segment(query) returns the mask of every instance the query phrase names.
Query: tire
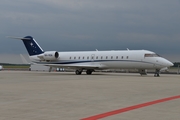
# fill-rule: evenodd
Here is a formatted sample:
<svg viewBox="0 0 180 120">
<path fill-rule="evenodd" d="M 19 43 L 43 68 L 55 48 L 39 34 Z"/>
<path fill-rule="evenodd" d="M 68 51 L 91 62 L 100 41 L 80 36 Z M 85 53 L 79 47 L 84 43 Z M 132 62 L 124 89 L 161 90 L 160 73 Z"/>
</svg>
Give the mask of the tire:
<svg viewBox="0 0 180 120">
<path fill-rule="evenodd" d="M 77 75 L 81 75 L 82 73 L 82 71 L 76 70 L 75 73 Z"/>
</svg>

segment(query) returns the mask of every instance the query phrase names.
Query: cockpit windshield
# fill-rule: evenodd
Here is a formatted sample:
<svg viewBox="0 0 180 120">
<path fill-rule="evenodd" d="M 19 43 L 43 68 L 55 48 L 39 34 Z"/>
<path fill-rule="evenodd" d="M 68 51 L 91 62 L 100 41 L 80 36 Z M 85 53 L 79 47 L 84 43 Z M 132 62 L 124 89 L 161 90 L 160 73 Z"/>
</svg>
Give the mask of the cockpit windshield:
<svg viewBox="0 0 180 120">
<path fill-rule="evenodd" d="M 156 54 L 152 54 L 154 53 L 150 54 L 145 54 L 144 57 L 160 57 L 160 55 Z"/>
</svg>

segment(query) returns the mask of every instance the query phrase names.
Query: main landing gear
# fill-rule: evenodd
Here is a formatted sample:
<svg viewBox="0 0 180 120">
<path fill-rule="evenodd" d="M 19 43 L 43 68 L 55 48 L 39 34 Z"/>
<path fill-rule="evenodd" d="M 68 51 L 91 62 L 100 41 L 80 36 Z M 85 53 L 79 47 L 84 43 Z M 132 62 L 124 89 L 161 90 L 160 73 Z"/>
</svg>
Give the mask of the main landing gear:
<svg viewBox="0 0 180 120">
<path fill-rule="evenodd" d="M 87 75 L 91 75 L 94 70 L 87 70 L 86 73 Z"/>
<path fill-rule="evenodd" d="M 76 70 L 75 73 L 77 75 L 81 75 L 83 70 Z"/>
<path fill-rule="evenodd" d="M 86 72 L 87 75 L 91 75 L 93 71 L 94 73 L 94 70 L 92 69 L 88 69 Z M 76 70 L 75 73 L 77 75 L 81 75 L 83 71 L 84 70 Z"/>
<path fill-rule="evenodd" d="M 160 75 L 160 70 L 158 69 L 156 69 L 154 76 L 155 77 L 160 77 L 160 76 L 159 73 Z"/>
</svg>

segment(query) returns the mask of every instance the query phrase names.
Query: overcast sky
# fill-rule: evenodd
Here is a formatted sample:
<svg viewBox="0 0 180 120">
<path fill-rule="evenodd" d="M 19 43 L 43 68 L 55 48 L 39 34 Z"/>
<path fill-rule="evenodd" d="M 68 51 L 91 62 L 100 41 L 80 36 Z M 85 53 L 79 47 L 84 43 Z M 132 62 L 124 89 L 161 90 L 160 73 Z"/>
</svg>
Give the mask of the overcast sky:
<svg viewBox="0 0 180 120">
<path fill-rule="evenodd" d="M 14 36 L 23 37 L 29 35 L 33 36 L 44 50 L 68 51 L 95 50 L 95 49 L 102 50 L 123 50 L 127 48 L 131 49 L 145 49 L 153 51 L 174 62 L 176 61 L 180 61 L 180 0 L 1 0 L 0 5 L 0 62 L 11 60 L 6 56 L 10 55 L 27 54 L 25 47 L 21 41 L 10 39 L 5 36 Z"/>
</svg>

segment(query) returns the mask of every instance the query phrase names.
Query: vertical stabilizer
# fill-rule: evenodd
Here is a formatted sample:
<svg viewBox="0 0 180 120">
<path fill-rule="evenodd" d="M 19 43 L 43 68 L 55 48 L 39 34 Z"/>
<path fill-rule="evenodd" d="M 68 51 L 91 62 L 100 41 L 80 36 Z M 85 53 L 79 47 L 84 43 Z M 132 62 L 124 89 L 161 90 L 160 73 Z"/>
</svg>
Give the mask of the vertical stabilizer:
<svg viewBox="0 0 180 120">
<path fill-rule="evenodd" d="M 35 55 L 41 54 L 44 53 L 44 52 L 40 46 L 38 44 L 33 37 L 29 36 L 27 36 L 21 39 L 23 42 L 30 56 Z"/>
</svg>

